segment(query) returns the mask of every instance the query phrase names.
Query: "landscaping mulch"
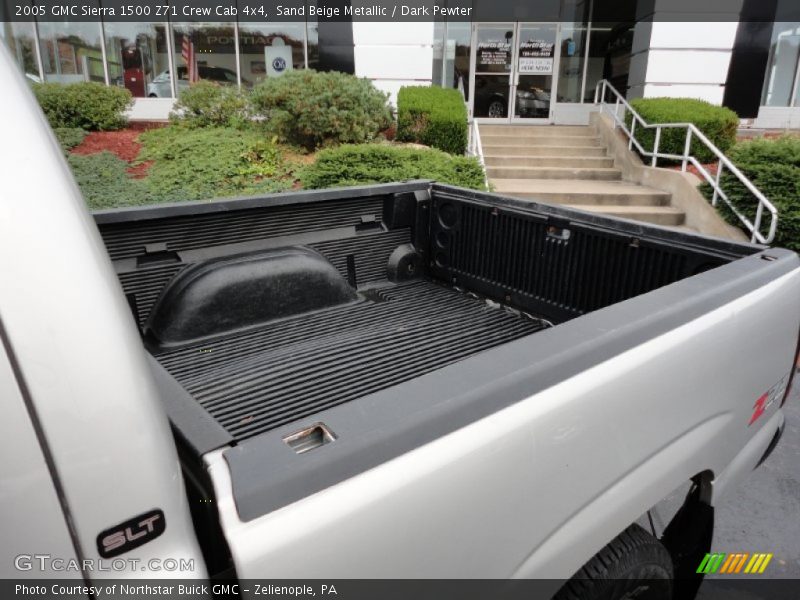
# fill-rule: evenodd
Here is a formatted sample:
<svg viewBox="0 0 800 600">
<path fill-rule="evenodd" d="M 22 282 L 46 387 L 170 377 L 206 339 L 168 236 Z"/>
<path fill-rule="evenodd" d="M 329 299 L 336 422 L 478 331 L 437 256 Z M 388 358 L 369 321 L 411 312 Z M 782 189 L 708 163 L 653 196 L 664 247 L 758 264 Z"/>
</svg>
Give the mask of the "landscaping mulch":
<svg viewBox="0 0 800 600">
<path fill-rule="evenodd" d="M 141 149 L 141 145 L 138 141 L 139 135 L 146 130 L 161 126 L 157 123 L 143 123 L 133 127 L 117 131 L 97 132 L 89 132 L 82 143 L 72 149 L 71 153 L 82 155 L 88 155 L 108 151 L 114 154 L 121 159 L 129 163 L 135 160 Z M 134 179 L 141 179 L 145 178 L 153 161 L 147 161 L 140 164 L 131 166 L 126 170 Z"/>
<path fill-rule="evenodd" d="M 127 162 L 131 162 L 138 156 L 141 146 L 138 142 L 138 138 L 141 132 L 127 129 L 122 130 L 103 132 L 89 132 L 80 145 L 72 149 L 71 153 L 82 155 L 86 155 L 98 153 L 104 151 L 109 151 L 116 155 L 121 159 Z"/>
</svg>

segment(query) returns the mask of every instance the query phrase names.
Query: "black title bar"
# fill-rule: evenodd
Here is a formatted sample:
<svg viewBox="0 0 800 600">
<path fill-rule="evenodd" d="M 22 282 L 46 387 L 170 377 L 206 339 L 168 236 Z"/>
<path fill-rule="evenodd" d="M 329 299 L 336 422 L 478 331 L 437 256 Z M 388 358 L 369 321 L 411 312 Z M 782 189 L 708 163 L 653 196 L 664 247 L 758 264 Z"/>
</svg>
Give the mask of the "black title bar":
<svg viewBox="0 0 800 600">
<path fill-rule="evenodd" d="M 743 0 L 673 0 L 667 3 L 653 0 L 595 0 L 593 14 L 565 14 L 562 0 L 60 0 L 0 0 L 0 21 L 15 22 L 187 22 L 294 22 L 311 21 L 426 22 L 443 20 L 469 22 L 531 21 L 536 22 L 577 21 L 630 22 L 653 21 L 690 22 L 739 21 L 742 17 Z M 800 2 L 782 2 L 778 4 L 775 15 L 756 17 L 756 21 L 800 21 Z M 745 19 L 751 21 L 754 17 L 746 14 Z"/>
</svg>

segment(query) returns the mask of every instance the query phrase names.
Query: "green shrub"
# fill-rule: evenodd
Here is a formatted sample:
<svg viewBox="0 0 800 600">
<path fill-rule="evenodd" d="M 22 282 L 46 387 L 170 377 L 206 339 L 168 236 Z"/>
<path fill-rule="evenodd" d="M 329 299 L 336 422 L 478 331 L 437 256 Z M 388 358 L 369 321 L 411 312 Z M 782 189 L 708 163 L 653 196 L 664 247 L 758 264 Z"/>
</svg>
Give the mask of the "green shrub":
<svg viewBox="0 0 800 600">
<path fill-rule="evenodd" d="M 105 151 L 100 153 L 88 155 L 69 154 L 67 158 L 75 178 L 82 192 L 87 205 L 94 210 L 146 204 L 151 200 L 143 181 L 130 178 L 127 172 L 128 164 L 109 151 Z"/>
<path fill-rule="evenodd" d="M 144 146 L 137 159 L 138 163 L 152 161 L 145 183 L 153 202 L 206 199 L 280 191 L 291 187 L 293 181 L 288 176 L 288 167 L 284 165 L 280 151 L 274 144 L 256 132 L 214 127 L 187 129 L 176 127 L 168 127 L 151 130 L 142 134 L 139 139 Z"/>
<path fill-rule="evenodd" d="M 778 211 L 778 227 L 773 245 L 800 251 L 800 138 L 789 136 L 773 140 L 763 139 L 742 142 L 733 147 L 728 155 L 734 163 L 775 206 Z M 755 218 L 757 203 L 754 197 L 737 178 L 724 171 L 721 183 L 722 187 L 735 207 L 753 222 Z M 733 225 L 741 227 L 741 222 L 721 200 L 717 205 L 720 213 Z M 769 215 L 765 210 L 760 232 L 765 236 L 768 231 Z M 703 185 L 703 192 L 710 199 L 713 193 L 709 185 Z"/>
<path fill-rule="evenodd" d="M 81 144 L 81 143 L 88 133 L 84 130 L 79 128 L 60 127 L 53 130 L 56 137 L 63 150 L 67 151 Z"/>
<path fill-rule="evenodd" d="M 454 154 L 464 154 L 467 145 L 468 127 L 467 112 L 461 93 L 457 90 L 433 86 L 423 87 L 401 87 L 397 99 L 398 113 L 397 140 L 424 144 Z"/>
<path fill-rule="evenodd" d="M 33 84 L 33 91 L 52 128 L 79 128 L 89 131 L 97 130 L 101 131 L 121 129 L 127 122 L 124 112 L 133 102 L 129 91 L 120 87 L 109 87 L 94 81 L 70 84 L 49 83 Z"/>
<path fill-rule="evenodd" d="M 735 144 L 739 117 L 728 108 L 716 106 L 702 100 L 678 98 L 642 98 L 632 100 L 631 105 L 649 124 L 672 123 L 693 123 L 712 142 L 724 153 Z M 686 130 L 682 128 L 672 130 L 668 129 L 662 130 L 659 151 L 666 154 L 683 155 L 686 141 Z M 639 128 L 634 134 L 645 150 L 651 151 L 654 147 L 655 131 Z M 711 162 L 715 157 L 700 141 L 694 140 L 691 147 L 693 153 L 701 163 Z M 628 126 L 632 119 L 628 115 Z"/>
<path fill-rule="evenodd" d="M 376 89 L 369 80 L 337 72 L 318 72 L 311 70 L 295 70 L 274 78 L 268 78 L 254 88 L 251 98 L 255 110 L 268 119 L 268 128 L 286 141 L 311 150 L 321 146 L 339 143 L 354 143 L 372 141 L 393 122 L 387 95 Z"/>
<path fill-rule="evenodd" d="M 376 183 L 383 183 L 414 179 L 429 179 L 475 189 L 485 189 L 483 170 L 477 159 L 451 155 L 435 149 L 418 149 L 386 144 L 364 144 L 360 145 L 347 145 L 320 151 L 314 164 L 308 166 L 300 173 L 303 186 L 310 189 Z"/>
<path fill-rule="evenodd" d="M 250 122 L 251 114 L 249 100 L 246 94 L 231 86 L 221 86 L 215 83 L 207 81 L 199 81 L 180 93 L 174 111 L 170 113 L 170 120 L 192 128 L 201 127 L 242 127 Z"/>
</svg>

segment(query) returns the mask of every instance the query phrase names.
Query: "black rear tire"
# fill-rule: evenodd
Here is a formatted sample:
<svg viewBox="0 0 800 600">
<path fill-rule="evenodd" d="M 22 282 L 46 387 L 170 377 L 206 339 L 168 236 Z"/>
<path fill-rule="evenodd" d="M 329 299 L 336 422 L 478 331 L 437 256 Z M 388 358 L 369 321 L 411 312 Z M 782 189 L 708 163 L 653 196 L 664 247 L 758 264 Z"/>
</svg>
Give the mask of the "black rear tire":
<svg viewBox="0 0 800 600">
<path fill-rule="evenodd" d="M 582 567 L 561 589 L 554 597 L 554 600 L 671 600 L 672 594 L 673 564 L 669 553 L 661 542 L 641 527 L 634 523 L 608 544 Z"/>
</svg>

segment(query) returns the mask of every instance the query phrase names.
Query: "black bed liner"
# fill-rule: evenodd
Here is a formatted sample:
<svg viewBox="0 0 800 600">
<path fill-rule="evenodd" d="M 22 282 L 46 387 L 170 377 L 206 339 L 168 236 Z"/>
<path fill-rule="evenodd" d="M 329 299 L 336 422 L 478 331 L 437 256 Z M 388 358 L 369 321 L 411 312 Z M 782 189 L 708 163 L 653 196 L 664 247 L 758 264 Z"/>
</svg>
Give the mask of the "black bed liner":
<svg viewBox="0 0 800 600">
<path fill-rule="evenodd" d="M 369 289 L 361 301 L 286 319 L 231 336 L 156 354 L 156 358 L 207 411 L 237 440 L 242 440 L 392 385 L 404 382 L 492 347 L 538 331 L 544 327 L 544 322 L 513 313 L 500 306 L 429 281 L 419 280 Z"/>
</svg>

